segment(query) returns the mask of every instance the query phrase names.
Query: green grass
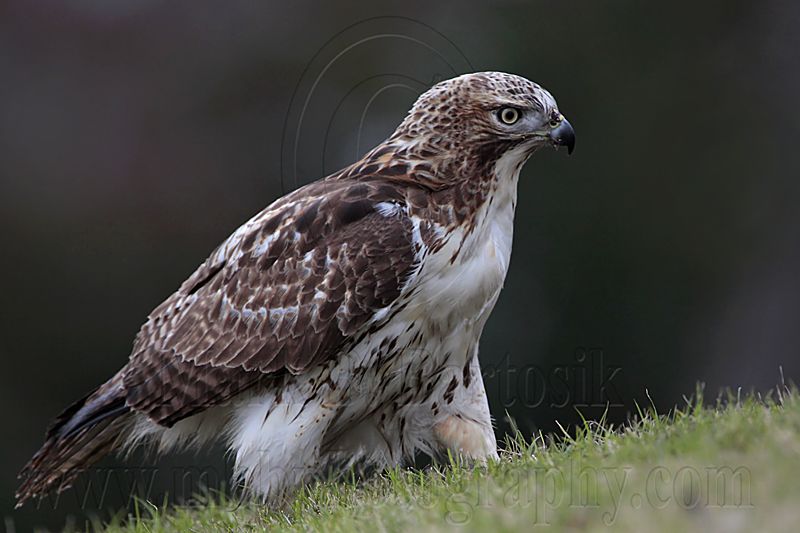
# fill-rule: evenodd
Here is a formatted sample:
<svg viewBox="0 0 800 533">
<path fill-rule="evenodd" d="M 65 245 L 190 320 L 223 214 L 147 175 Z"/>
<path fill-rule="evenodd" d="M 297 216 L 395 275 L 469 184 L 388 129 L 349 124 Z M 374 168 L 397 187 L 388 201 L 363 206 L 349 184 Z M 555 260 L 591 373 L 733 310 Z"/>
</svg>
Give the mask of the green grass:
<svg viewBox="0 0 800 533">
<path fill-rule="evenodd" d="M 165 509 L 141 502 L 135 515 L 101 527 L 110 532 L 211 531 L 303 530 L 348 531 L 424 531 L 454 529 L 482 531 L 519 531 L 547 525 L 570 531 L 648 531 L 791 531 L 800 520 L 800 395 L 785 387 L 765 398 L 727 396 L 707 407 L 697 398 L 663 416 L 642 409 L 632 422 L 617 428 L 589 421 L 568 436 L 526 439 L 519 435 L 507 440 L 501 462 L 475 468 L 455 463 L 424 470 L 396 469 L 362 482 L 348 481 L 318 483 L 299 494 L 290 506 L 278 513 L 253 504 L 239 505 L 218 496 L 192 506 Z"/>
</svg>

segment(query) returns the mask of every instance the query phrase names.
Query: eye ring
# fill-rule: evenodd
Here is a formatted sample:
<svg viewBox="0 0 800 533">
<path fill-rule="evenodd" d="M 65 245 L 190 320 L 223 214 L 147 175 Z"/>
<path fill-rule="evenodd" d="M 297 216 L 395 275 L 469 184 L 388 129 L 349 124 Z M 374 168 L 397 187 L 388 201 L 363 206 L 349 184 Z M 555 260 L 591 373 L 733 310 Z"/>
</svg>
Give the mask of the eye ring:
<svg viewBox="0 0 800 533">
<path fill-rule="evenodd" d="M 554 113 L 551 117 L 550 122 L 549 120 L 549 125 L 554 128 L 558 126 L 562 121 L 564 117 L 560 114 L 556 114 Z"/>
<path fill-rule="evenodd" d="M 511 107 L 505 107 L 500 109 L 498 113 L 498 117 L 502 123 L 508 125 L 512 125 L 518 121 L 521 115 L 518 109 Z"/>
</svg>

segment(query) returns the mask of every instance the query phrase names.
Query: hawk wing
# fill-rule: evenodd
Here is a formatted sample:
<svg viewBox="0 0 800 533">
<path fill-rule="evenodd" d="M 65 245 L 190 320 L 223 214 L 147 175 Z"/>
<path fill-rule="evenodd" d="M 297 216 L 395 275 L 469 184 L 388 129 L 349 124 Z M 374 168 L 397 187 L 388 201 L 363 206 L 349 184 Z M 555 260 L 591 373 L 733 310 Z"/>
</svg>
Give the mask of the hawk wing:
<svg viewBox="0 0 800 533">
<path fill-rule="evenodd" d="M 375 178 L 356 182 L 349 180 L 315 182 L 286 196 L 246 223 L 221 245 L 171 297 L 153 311 L 139 333 L 123 377 L 127 404 L 160 424 L 170 426 L 181 419 L 222 402 L 262 380 L 284 373 L 298 374 L 337 355 L 345 344 L 386 314 L 386 309 L 399 297 L 417 262 L 412 222 L 401 207 L 403 195 L 400 187 Z"/>
</svg>

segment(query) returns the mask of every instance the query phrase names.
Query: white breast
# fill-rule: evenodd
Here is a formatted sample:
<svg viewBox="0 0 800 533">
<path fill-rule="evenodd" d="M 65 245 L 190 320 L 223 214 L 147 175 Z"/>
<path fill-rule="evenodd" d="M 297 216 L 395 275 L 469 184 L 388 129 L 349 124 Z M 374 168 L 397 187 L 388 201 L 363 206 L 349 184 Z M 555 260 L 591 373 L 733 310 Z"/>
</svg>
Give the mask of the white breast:
<svg viewBox="0 0 800 533">
<path fill-rule="evenodd" d="M 426 259 L 419 275 L 420 288 L 418 292 L 419 302 L 428 314 L 435 309 L 446 318 L 445 323 L 453 325 L 458 321 L 472 321 L 482 327 L 499 295 L 508 269 L 512 249 L 514 212 L 515 208 L 519 167 L 501 159 L 497 166 L 498 176 L 497 185 L 492 192 L 491 202 L 487 201 L 476 215 L 476 224 L 472 231 L 462 228 L 457 228 L 449 234 L 446 244 L 437 252 Z"/>
</svg>

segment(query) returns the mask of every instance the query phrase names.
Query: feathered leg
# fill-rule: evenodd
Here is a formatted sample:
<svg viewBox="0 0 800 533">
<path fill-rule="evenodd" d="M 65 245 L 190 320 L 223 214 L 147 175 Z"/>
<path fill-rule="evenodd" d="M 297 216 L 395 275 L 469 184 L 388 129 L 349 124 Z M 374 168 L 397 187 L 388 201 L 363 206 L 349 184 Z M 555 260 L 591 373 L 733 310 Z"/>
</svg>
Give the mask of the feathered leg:
<svg viewBox="0 0 800 533">
<path fill-rule="evenodd" d="M 302 485 L 312 480 L 321 468 L 320 451 L 325 432 L 334 413 L 332 409 L 324 407 L 319 399 L 304 401 L 286 400 L 281 393 L 269 392 L 256 396 L 236 407 L 234 416 L 229 428 L 229 447 L 235 459 L 235 477 L 246 489 L 258 495 L 268 504 L 279 504 L 289 495 Z"/>
<path fill-rule="evenodd" d="M 481 462 L 498 459 L 497 446 L 486 394 L 478 360 L 477 348 L 460 375 L 456 378 L 458 383 L 452 392 L 452 401 L 443 403 L 444 418 L 434 425 L 434 435 L 442 446 L 456 455 Z"/>
</svg>

